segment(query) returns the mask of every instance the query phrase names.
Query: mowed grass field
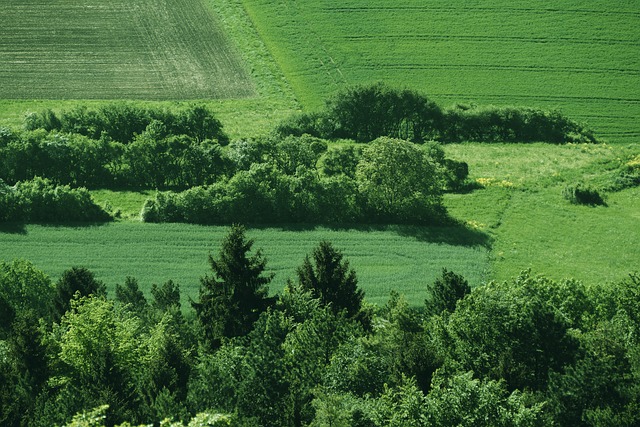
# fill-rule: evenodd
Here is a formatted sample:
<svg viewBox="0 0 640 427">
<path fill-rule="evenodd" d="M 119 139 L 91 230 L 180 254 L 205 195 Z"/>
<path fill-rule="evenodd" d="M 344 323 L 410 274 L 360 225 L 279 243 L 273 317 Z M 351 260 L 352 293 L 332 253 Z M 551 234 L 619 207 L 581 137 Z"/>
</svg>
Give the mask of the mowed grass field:
<svg viewBox="0 0 640 427">
<path fill-rule="evenodd" d="M 640 134 L 640 44 L 640 1 L 592 1 L 560 0 L 537 2 L 502 0 L 450 1 L 394 0 L 322 0 L 301 2 L 292 0 L 242 0 L 258 31 L 282 68 L 295 93 L 305 107 L 319 107 L 325 98 L 346 85 L 379 81 L 419 90 L 441 104 L 468 103 L 503 105 L 521 105 L 561 110 L 569 116 L 592 126 L 600 137 L 613 141 L 638 140 Z"/>
<path fill-rule="evenodd" d="M 137 277 L 142 289 L 148 293 L 152 283 L 160 284 L 170 279 L 180 284 L 185 304 L 188 297 L 198 299 L 199 278 L 211 272 L 207 259 L 209 253 L 217 256 L 221 242 L 228 231 L 228 227 L 211 227 L 183 224 L 148 224 L 131 221 L 84 227 L 29 225 L 15 229 L 4 228 L 0 234 L 0 260 L 27 258 L 56 281 L 64 270 L 74 266 L 84 266 L 92 271 L 107 284 L 112 296 L 116 282 L 122 284 L 127 276 Z M 484 245 L 449 241 L 448 235 L 460 230 L 432 230 L 396 227 L 357 228 L 336 230 L 319 227 L 286 229 L 278 228 L 249 229 L 246 236 L 255 240 L 254 249 L 262 248 L 268 261 L 267 271 L 276 275 L 270 287 L 272 293 L 280 292 L 289 278 L 296 280 L 296 269 L 321 240 L 329 240 L 348 259 L 358 275 L 360 286 L 365 290 L 367 302 L 383 304 L 393 290 L 403 293 L 413 305 L 421 305 L 427 295 L 426 287 L 446 268 L 463 274 L 475 286 L 485 281 L 488 270 L 488 250 Z"/>
</svg>

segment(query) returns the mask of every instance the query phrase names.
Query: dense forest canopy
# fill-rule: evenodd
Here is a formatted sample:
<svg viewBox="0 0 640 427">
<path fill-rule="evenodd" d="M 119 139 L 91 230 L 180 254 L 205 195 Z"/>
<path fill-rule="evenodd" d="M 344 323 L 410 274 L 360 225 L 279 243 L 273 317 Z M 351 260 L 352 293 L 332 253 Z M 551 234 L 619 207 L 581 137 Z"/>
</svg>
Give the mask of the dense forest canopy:
<svg viewBox="0 0 640 427">
<path fill-rule="evenodd" d="M 217 255 L 208 257 L 213 275 L 202 277 L 200 297 L 191 304 L 195 310 L 180 305 L 180 285 L 171 281 L 153 287 L 149 300 L 141 293 L 134 277 L 117 286 L 114 299 L 107 299 L 103 285 L 88 269 L 70 268 L 55 283 L 26 260 L 0 264 L 0 300 L 2 319 L 0 334 L 0 421 L 4 425 L 39 425 L 65 424 L 77 426 L 158 423 L 167 418 L 190 425 L 273 426 L 452 426 L 637 425 L 638 419 L 640 360 L 638 336 L 640 325 L 640 277 L 633 275 L 613 286 L 587 286 L 572 280 L 557 282 L 526 272 L 508 282 L 492 282 L 470 289 L 463 277 L 445 269 L 435 283 L 425 283 L 432 296 L 422 308 L 410 308 L 401 295 L 393 293 L 386 306 L 370 306 L 347 259 L 329 242 L 321 242 L 301 264 L 296 277 L 289 280 L 283 292 L 271 298 L 266 291 L 271 278 L 263 272 L 267 262 L 241 226 L 232 226 Z"/>
</svg>

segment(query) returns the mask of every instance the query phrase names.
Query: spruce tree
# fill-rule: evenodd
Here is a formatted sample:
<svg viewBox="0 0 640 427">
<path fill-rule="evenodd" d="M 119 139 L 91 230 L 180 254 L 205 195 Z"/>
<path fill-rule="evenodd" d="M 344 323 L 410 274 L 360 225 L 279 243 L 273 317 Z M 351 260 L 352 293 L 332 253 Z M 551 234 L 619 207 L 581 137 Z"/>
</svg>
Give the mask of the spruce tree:
<svg viewBox="0 0 640 427">
<path fill-rule="evenodd" d="M 215 275 L 202 277 L 198 302 L 192 301 L 192 305 L 196 312 L 197 317 L 203 331 L 205 339 L 213 349 L 219 347 L 222 338 L 229 338 L 246 335 L 252 328 L 254 323 L 269 304 L 268 293 L 268 286 L 273 276 L 264 275 L 266 260 L 259 249 L 253 255 L 249 255 L 254 241 L 246 239 L 244 226 L 233 225 L 223 242 L 218 257 L 214 258 L 210 255 L 208 260 Z"/>
<path fill-rule="evenodd" d="M 343 260 L 343 254 L 334 248 L 330 242 L 322 240 L 312 253 L 312 260 L 306 255 L 303 265 L 297 271 L 299 283 L 303 290 L 310 291 L 314 298 L 318 298 L 325 305 L 330 305 L 335 313 L 345 310 L 350 318 L 360 313 L 364 292 L 356 286 L 358 281 L 354 270 L 349 268 L 349 260 Z"/>
</svg>

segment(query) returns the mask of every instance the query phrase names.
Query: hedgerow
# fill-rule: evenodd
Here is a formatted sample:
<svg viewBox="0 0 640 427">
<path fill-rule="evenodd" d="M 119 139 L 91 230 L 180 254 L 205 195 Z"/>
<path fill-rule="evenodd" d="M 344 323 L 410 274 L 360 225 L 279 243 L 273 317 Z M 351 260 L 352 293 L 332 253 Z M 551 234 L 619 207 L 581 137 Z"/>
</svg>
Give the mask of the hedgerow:
<svg viewBox="0 0 640 427">
<path fill-rule="evenodd" d="M 362 142 L 368 142 L 382 136 L 404 139 L 419 143 L 431 140 L 447 143 L 468 141 L 487 142 L 546 142 L 559 144 L 569 142 L 597 142 L 593 132 L 585 126 L 568 118 L 559 112 L 526 107 L 467 106 L 459 104 L 451 108 L 444 109 L 418 92 L 407 90 L 395 90 L 379 83 L 373 85 L 352 87 L 338 93 L 327 101 L 324 109 L 318 112 L 297 114 L 277 125 L 276 132 L 282 135 L 301 135 L 305 133 L 326 139 L 347 138 Z"/>
<path fill-rule="evenodd" d="M 84 221 L 97 222 L 110 220 L 111 216 L 103 209 L 94 203 L 89 192 L 84 188 L 71 188 L 67 186 L 56 186 L 49 180 L 38 177 L 30 181 L 19 182 L 12 187 L 0 180 L 0 222 L 69 222 Z"/>
</svg>

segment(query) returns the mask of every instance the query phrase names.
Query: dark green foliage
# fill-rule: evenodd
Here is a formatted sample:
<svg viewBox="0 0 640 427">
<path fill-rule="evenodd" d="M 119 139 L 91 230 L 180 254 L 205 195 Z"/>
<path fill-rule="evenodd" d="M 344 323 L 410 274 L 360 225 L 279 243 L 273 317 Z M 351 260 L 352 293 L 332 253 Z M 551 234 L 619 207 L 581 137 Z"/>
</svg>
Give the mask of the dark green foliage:
<svg viewBox="0 0 640 427">
<path fill-rule="evenodd" d="M 215 275 L 202 277 L 198 302 L 192 302 L 206 342 L 212 348 L 217 348 L 223 338 L 229 338 L 246 335 L 250 331 L 261 312 L 265 310 L 269 303 L 268 294 L 268 285 L 273 276 L 264 276 L 266 261 L 263 257 L 260 250 L 249 256 L 254 240 L 247 240 L 245 236 L 245 228 L 238 225 L 233 225 L 223 242 L 217 259 L 209 255 L 209 262 Z"/>
<path fill-rule="evenodd" d="M 512 282 L 499 284 L 493 282 L 478 288 L 459 302 L 448 321 L 447 332 L 451 341 L 450 357 L 459 362 L 464 370 L 473 370 L 478 376 L 505 380 L 509 390 L 521 389 L 542 390 L 546 388 L 551 373 L 560 371 L 575 360 L 578 344 L 569 332 L 570 325 L 567 319 L 545 296 L 545 292 L 540 292 L 540 288 L 546 289 L 545 279 L 531 277 L 525 273 Z"/>
<path fill-rule="evenodd" d="M 23 133 L 15 140 L 0 149 L 0 178 L 11 183 L 32 179 L 38 176 L 46 177 L 59 184 L 97 188 L 130 187 L 184 187 L 213 183 L 228 170 L 228 162 L 224 159 L 219 142 L 209 139 L 199 140 L 187 135 L 168 134 L 162 122 L 152 121 L 141 133 L 137 134 L 128 145 L 113 140 L 104 133 L 95 140 L 78 134 L 67 134 L 47 133 L 41 130 Z"/>
<path fill-rule="evenodd" d="M 312 261 L 307 255 L 302 266 L 298 268 L 297 273 L 300 287 L 305 291 L 309 291 L 314 298 L 318 298 L 322 304 L 330 306 L 335 313 L 345 310 L 349 317 L 355 317 L 361 310 L 364 293 L 357 285 L 358 281 L 354 270 L 349 268 L 349 260 L 343 260 L 343 254 L 337 250 L 327 241 L 321 241 L 312 254 Z"/>
<path fill-rule="evenodd" d="M 351 87 L 329 99 L 323 112 L 296 116 L 282 123 L 276 130 L 280 135 L 301 135 L 305 133 L 326 139 L 339 138 L 348 138 L 363 142 L 368 142 L 383 136 L 421 142 L 435 138 L 440 132 L 444 115 L 439 106 L 416 92 L 408 90 L 396 91 L 380 83 L 376 85 Z"/>
<path fill-rule="evenodd" d="M 153 284 L 151 288 L 151 293 L 153 297 L 151 304 L 152 308 L 165 312 L 175 310 L 179 310 L 181 306 L 180 299 L 180 290 L 179 285 L 171 280 L 169 280 L 160 286 Z"/>
<path fill-rule="evenodd" d="M 563 189 L 563 197 L 570 202 L 574 204 L 593 206 L 606 206 L 606 203 L 599 191 L 593 188 L 578 184 L 573 186 L 568 186 Z"/>
<path fill-rule="evenodd" d="M 2 325 L 8 328 L 13 318 L 13 316 L 27 311 L 33 311 L 37 317 L 48 317 L 52 295 L 54 294 L 54 287 L 49 277 L 31 263 L 24 260 L 15 260 L 11 262 L 0 262 L 0 300 L 8 307 L 7 311 L 2 314 L 9 322 Z"/>
<path fill-rule="evenodd" d="M 444 311 L 452 312 L 455 310 L 457 301 L 462 299 L 472 291 L 466 279 L 462 276 L 443 268 L 442 276 L 436 279 L 434 283 L 427 288 L 431 298 L 426 300 L 426 313 L 430 315 L 439 314 Z"/>
<path fill-rule="evenodd" d="M 32 179 L 38 176 L 50 179 L 57 183 L 95 188 L 114 187 L 186 187 L 213 183 L 225 172 L 228 165 L 222 156 L 220 146 L 228 144 L 228 137 L 223 133 L 221 123 L 203 106 L 193 105 L 177 111 L 147 109 L 124 103 L 118 103 L 92 110 L 82 107 L 60 113 L 60 119 L 53 120 L 56 116 L 51 110 L 38 114 L 29 114 L 24 125 L 27 131 L 5 137 L 0 144 L 0 178 L 10 183 Z"/>
<path fill-rule="evenodd" d="M 164 192 L 147 201 L 142 211 L 142 220 L 148 222 L 187 222 L 207 224 L 226 224 L 236 221 L 253 224 L 294 223 L 396 223 L 409 224 L 446 223 L 448 219 L 441 197 L 444 186 L 460 185 L 454 168 L 461 166 L 456 162 L 447 163 L 442 148 L 433 143 L 420 147 L 405 141 L 381 138 L 368 145 L 360 155 L 345 148 L 344 165 L 334 165 L 335 171 L 328 175 L 318 172 L 321 154 L 326 151 L 326 142 L 307 136 L 298 138 L 290 137 L 274 145 L 271 151 L 258 142 L 237 144 L 233 158 L 240 169 L 230 180 L 203 187 L 195 187 L 181 193 Z M 243 169 L 243 153 L 261 160 Z"/>
<path fill-rule="evenodd" d="M 322 171 L 326 176 L 345 175 L 351 178 L 355 178 L 356 168 L 362 154 L 360 148 L 350 145 L 346 146 L 338 146 L 331 149 L 326 152 L 323 158 L 323 166 Z"/>
<path fill-rule="evenodd" d="M 43 339 L 43 334 L 38 323 L 39 318 L 36 312 L 30 309 L 26 309 L 18 312 L 13 322 L 8 325 L 10 332 L 6 341 L 0 341 L 0 352 L 2 356 L 0 363 L 0 424 L 4 426 L 20 426 L 25 425 L 27 420 L 33 419 L 36 399 L 38 395 L 42 392 L 49 377 L 49 368 L 47 359 L 46 346 Z"/>
<path fill-rule="evenodd" d="M 71 300 L 75 298 L 77 293 L 79 297 L 87 297 L 92 295 L 106 297 L 106 288 L 105 284 L 97 280 L 92 272 L 85 268 L 81 267 L 73 267 L 64 272 L 56 284 L 54 294 L 51 305 L 53 320 L 58 322 L 62 317 L 71 307 Z"/>
<path fill-rule="evenodd" d="M 147 301 L 142 292 L 139 288 L 137 280 L 135 278 L 128 276 L 125 280 L 124 285 L 116 284 L 115 293 L 115 300 L 129 307 L 133 311 L 139 314 L 143 314 L 148 307 Z"/>
<path fill-rule="evenodd" d="M 463 142 L 467 141 L 488 142 L 546 142 L 559 144 L 569 142 L 596 142 L 593 132 L 584 126 L 568 118 L 557 111 L 546 111 L 538 109 L 522 107 L 470 107 L 458 105 L 444 112 L 444 129 L 441 141 L 446 142 Z"/>
<path fill-rule="evenodd" d="M 39 222 L 99 222 L 111 220 L 111 216 L 102 208 L 94 203 L 88 191 L 84 188 L 73 189 L 67 186 L 56 186 L 49 180 L 36 177 L 31 181 L 20 182 L 11 188 L 0 181 L 0 221 Z"/>
<path fill-rule="evenodd" d="M 432 389 L 426 400 L 426 425 L 442 427 L 457 426 L 461 427 L 466 426 L 470 427 L 483 426 L 487 427 L 544 426 L 544 404 L 536 402 L 527 394 L 516 391 L 512 393 L 508 392 L 503 382 L 485 379 L 481 380 L 474 379 L 472 371 L 450 376 L 445 378 L 436 375 Z"/>
<path fill-rule="evenodd" d="M 77 133 L 96 140 L 104 133 L 111 139 L 127 145 L 134 139 L 135 135 L 143 133 L 153 121 L 160 122 L 167 131 L 157 136 L 164 137 L 168 135 L 185 135 L 199 141 L 210 139 L 216 140 L 222 144 L 228 143 L 228 137 L 223 133 L 221 124 L 206 107 L 199 105 L 190 105 L 186 108 L 175 112 L 167 110 L 138 107 L 132 104 L 122 102 L 105 105 L 96 110 L 92 110 L 84 106 L 61 112 L 57 115 L 51 109 L 38 113 L 31 113 L 25 117 L 25 130 L 43 129 L 47 131 L 55 130 L 67 133 Z"/>
<path fill-rule="evenodd" d="M 445 171 L 444 175 L 445 183 L 445 189 L 453 191 L 462 191 L 470 185 L 467 181 L 469 174 L 469 168 L 466 162 L 449 159 L 444 159 L 443 164 Z"/>
<path fill-rule="evenodd" d="M 555 143 L 578 142 L 597 142 L 592 131 L 558 112 L 522 107 L 486 107 L 482 108 L 459 105 L 443 111 L 439 106 L 421 94 L 408 90 L 395 90 L 379 83 L 367 86 L 355 86 L 338 93 L 327 102 L 324 110 L 318 113 L 296 115 L 284 121 L 275 130 L 281 135 L 301 135 L 305 133 L 326 139 L 347 138 L 362 142 L 368 142 L 383 136 L 422 143 L 432 139 L 447 143 L 468 141 L 491 142 L 546 142 Z"/>
<path fill-rule="evenodd" d="M 366 200 L 365 209 L 372 222 L 391 222 L 420 224 L 433 223 L 446 220 L 446 216 L 442 202 L 442 191 L 441 178 L 434 160 L 429 153 L 418 146 L 405 141 L 383 137 L 374 141 L 365 148 L 357 167 L 356 174 L 359 192 Z"/>
</svg>

